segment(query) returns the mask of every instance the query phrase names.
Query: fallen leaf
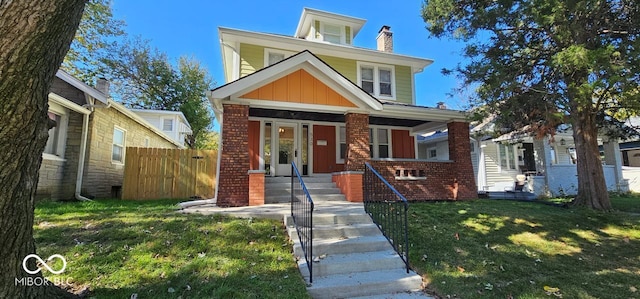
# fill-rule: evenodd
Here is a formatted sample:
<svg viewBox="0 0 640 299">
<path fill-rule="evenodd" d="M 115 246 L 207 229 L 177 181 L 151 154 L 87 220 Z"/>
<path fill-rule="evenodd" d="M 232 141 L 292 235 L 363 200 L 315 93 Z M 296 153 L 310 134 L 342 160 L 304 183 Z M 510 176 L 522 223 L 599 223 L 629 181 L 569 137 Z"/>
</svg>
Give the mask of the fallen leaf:
<svg viewBox="0 0 640 299">
<path fill-rule="evenodd" d="M 186 285 L 186 290 L 189 291 L 191 290 L 191 286 L 190 285 Z"/>
<path fill-rule="evenodd" d="M 628 289 L 633 293 L 637 292 L 637 288 L 633 286 L 632 286 Z"/>
<path fill-rule="evenodd" d="M 456 232 L 454 236 L 456 240 L 460 240 L 459 236 L 460 235 Z"/>
<path fill-rule="evenodd" d="M 461 273 L 465 272 L 465 269 L 463 267 L 459 266 L 457 266 L 458 271 Z"/>
<path fill-rule="evenodd" d="M 170 287 L 169 287 L 167 291 L 169 292 L 167 293 L 174 293 L 175 291 L 175 289 L 174 289 Z"/>
<path fill-rule="evenodd" d="M 558 288 L 546 286 L 544 286 L 543 289 L 547 292 L 548 292 L 552 293 L 557 292 L 561 290 Z"/>
</svg>

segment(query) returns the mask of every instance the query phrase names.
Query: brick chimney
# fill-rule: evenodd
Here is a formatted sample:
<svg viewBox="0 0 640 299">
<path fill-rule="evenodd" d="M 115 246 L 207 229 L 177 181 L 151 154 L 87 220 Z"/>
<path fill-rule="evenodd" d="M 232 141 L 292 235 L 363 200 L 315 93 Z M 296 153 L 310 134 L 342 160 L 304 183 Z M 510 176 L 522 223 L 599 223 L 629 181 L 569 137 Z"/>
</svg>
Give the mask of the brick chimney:
<svg viewBox="0 0 640 299">
<path fill-rule="evenodd" d="M 104 78 L 98 78 L 96 81 L 96 90 L 100 91 L 101 92 L 108 97 L 109 93 L 110 84 L 108 80 Z"/>
<path fill-rule="evenodd" d="M 383 25 L 379 31 L 379 33 L 376 39 L 377 41 L 377 50 L 380 51 L 391 53 L 393 52 L 393 34 L 390 30 L 390 26 L 384 25 Z"/>
</svg>

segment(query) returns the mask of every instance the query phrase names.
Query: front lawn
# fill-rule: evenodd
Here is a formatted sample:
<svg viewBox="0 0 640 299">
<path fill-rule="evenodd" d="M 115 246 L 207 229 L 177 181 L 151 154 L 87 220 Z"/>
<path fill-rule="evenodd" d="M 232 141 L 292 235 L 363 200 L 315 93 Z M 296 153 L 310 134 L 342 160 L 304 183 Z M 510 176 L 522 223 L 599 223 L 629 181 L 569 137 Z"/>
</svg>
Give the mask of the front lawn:
<svg viewBox="0 0 640 299">
<path fill-rule="evenodd" d="M 273 298 L 277 297 L 308 298 L 304 282 L 292 257 L 290 244 L 281 221 L 254 219 L 239 219 L 227 217 L 176 213 L 176 201 L 140 201 L 98 200 L 93 202 L 71 203 L 44 202 L 36 207 L 34 233 L 38 254 L 44 257 L 59 253 L 66 258 L 67 268 L 58 280 L 66 281 L 69 277 L 76 288 L 87 286 L 94 298 L 132 298 L 133 293 L 138 298 Z M 58 276 L 45 272 L 47 278 L 54 280 Z M 54 264 L 54 269 L 61 269 L 61 265 Z"/>
<path fill-rule="evenodd" d="M 443 298 L 555 298 L 561 296 L 565 298 L 640 298 L 640 214 L 640 196 L 611 197 L 614 209 L 628 211 L 603 213 L 580 209 L 569 209 L 536 203 L 490 200 L 479 200 L 466 202 L 416 203 L 410 205 L 409 221 L 410 227 L 410 254 L 412 267 L 428 279 L 430 291 Z"/>
</svg>

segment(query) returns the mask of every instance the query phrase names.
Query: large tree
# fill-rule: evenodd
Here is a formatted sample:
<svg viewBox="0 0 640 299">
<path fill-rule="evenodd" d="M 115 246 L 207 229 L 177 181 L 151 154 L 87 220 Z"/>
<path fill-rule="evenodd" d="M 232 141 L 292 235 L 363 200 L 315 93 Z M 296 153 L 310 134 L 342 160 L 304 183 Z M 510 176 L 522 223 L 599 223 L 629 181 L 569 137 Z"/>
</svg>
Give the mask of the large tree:
<svg viewBox="0 0 640 299">
<path fill-rule="evenodd" d="M 103 61 L 106 67 L 104 72 L 114 84 L 114 96 L 129 107 L 138 108 L 181 111 L 190 123 L 193 134 L 187 138 L 187 144 L 192 148 L 202 144 L 202 140 L 207 138 L 212 125 L 213 115 L 205 93 L 212 88 L 213 82 L 206 69 L 194 58 L 181 57 L 178 62 L 177 67 L 171 64 L 167 55 L 157 49 L 153 49 L 146 40 L 137 39 L 116 45 L 107 57 Z"/>
<path fill-rule="evenodd" d="M 467 43 L 464 53 L 468 62 L 459 65 L 455 71 L 467 85 L 478 85 L 477 97 L 472 100 L 472 106 L 482 106 L 485 110 L 475 110 L 497 115 L 497 123 L 505 130 L 513 130 L 525 127 L 534 135 L 554 134 L 559 124 L 568 124 L 572 127 L 577 156 L 578 192 L 575 201 L 577 205 L 606 210 L 611 207 L 603 172 L 598 144 L 598 134 L 604 132 L 617 139 L 624 131 L 622 124 L 626 118 L 640 111 L 639 85 L 640 81 L 640 9 L 637 0 L 600 0 L 578 1 L 552 0 L 427 0 L 423 6 L 423 17 L 431 34 L 436 37 L 450 37 Z"/>
<path fill-rule="evenodd" d="M 42 274 L 28 275 L 22 268 L 23 257 L 36 252 L 33 234 L 34 210 L 34 200 L 42 154 L 48 137 L 48 131 L 51 125 L 47 113 L 47 101 L 50 85 L 69 47 L 82 15 L 85 0 L 41 0 L 37 1 L 0 1 L 0 124 L 0 234 L 0 298 L 54 298 L 71 295 L 54 286 L 23 286 L 14 280 L 27 276 L 42 278 Z M 29 259 L 28 267 L 35 269 L 35 259 Z"/>
</svg>

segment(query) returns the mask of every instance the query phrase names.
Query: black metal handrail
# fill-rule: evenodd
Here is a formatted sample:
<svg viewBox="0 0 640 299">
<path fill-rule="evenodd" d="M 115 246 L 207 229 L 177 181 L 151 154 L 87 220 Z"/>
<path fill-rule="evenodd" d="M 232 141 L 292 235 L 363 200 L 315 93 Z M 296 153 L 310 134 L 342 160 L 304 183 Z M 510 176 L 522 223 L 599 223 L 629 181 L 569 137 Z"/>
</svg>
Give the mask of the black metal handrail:
<svg viewBox="0 0 640 299">
<path fill-rule="evenodd" d="M 309 272 L 309 282 L 313 284 L 313 261 L 313 219 L 314 203 L 295 164 L 291 162 L 291 214 L 299 239 L 304 256 Z"/>
<path fill-rule="evenodd" d="M 372 219 L 387 239 L 404 262 L 406 266 L 407 273 L 409 273 L 409 257 L 408 226 L 407 217 L 408 203 L 406 198 L 401 194 L 368 163 L 365 163 L 364 182 L 364 207 L 366 212 Z"/>
</svg>

